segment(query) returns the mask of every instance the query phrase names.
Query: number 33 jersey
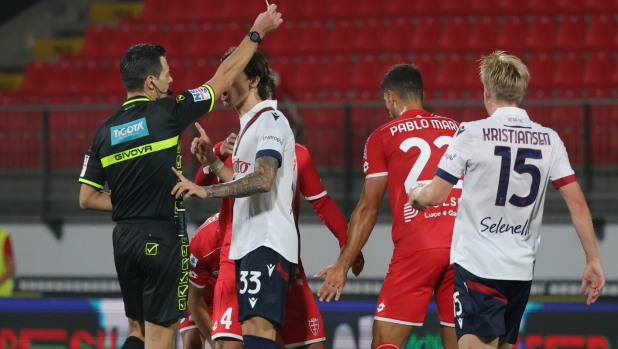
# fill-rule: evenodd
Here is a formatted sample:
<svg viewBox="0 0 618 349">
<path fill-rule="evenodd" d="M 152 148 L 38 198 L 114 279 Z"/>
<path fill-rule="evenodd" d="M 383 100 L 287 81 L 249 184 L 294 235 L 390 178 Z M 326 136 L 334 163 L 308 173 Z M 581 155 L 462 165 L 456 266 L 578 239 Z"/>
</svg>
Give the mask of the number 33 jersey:
<svg viewBox="0 0 618 349">
<path fill-rule="evenodd" d="M 545 192 L 550 179 L 556 189 L 576 181 L 574 173 L 569 162 L 565 146 L 556 132 L 531 121 L 524 109 L 513 107 L 499 108 L 490 118 L 468 123 L 462 123 L 439 165 L 436 175 L 454 184 L 464 173 L 463 191 L 455 226 L 451 256 L 451 262 L 460 265 L 475 275 L 483 278 L 507 280 L 532 280 L 534 263 L 539 244 Z"/>
<path fill-rule="evenodd" d="M 392 237 L 395 247 L 393 257 L 409 254 L 416 251 L 437 248 L 450 248 L 458 202 L 461 190 L 459 185 L 452 191 L 444 204 L 436 207 L 430 207 L 420 213 L 409 205 L 408 191 L 420 184 L 429 183 L 433 178 L 438 164 L 458 128 L 458 124 L 451 119 L 433 114 L 424 110 L 410 110 L 378 128 L 367 140 L 364 153 L 364 172 L 366 179 L 382 176 L 388 176 L 388 189 L 391 211 L 393 216 Z"/>
</svg>

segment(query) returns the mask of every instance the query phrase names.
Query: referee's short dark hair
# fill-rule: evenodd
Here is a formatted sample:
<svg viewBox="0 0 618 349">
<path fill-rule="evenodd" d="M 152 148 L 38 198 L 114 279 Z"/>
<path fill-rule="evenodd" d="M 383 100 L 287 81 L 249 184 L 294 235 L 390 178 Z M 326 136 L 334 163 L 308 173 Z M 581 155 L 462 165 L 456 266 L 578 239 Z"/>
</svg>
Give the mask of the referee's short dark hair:
<svg viewBox="0 0 618 349">
<path fill-rule="evenodd" d="M 423 83 L 421 74 L 418 68 L 411 64 L 396 64 L 389 69 L 382 81 L 380 87 L 385 94 L 388 90 L 395 92 L 402 100 L 407 102 L 413 100 L 423 101 Z"/>
<path fill-rule="evenodd" d="M 257 87 L 259 98 L 262 100 L 274 99 L 275 94 L 274 85 L 274 77 L 271 69 L 269 66 L 267 57 L 263 52 L 256 50 L 243 72 L 244 72 L 247 78 L 251 80 L 257 77 L 261 78 Z M 235 51 L 236 47 L 231 47 L 223 56 L 221 59 L 221 63 L 226 59 Z"/>
<path fill-rule="evenodd" d="M 166 50 L 161 45 L 151 44 L 138 44 L 131 47 L 124 55 L 120 64 L 120 71 L 123 83 L 128 92 L 139 92 L 143 90 L 144 82 L 148 76 L 152 75 L 158 78 L 163 68 L 161 64 L 160 57 L 166 57 Z"/>
</svg>

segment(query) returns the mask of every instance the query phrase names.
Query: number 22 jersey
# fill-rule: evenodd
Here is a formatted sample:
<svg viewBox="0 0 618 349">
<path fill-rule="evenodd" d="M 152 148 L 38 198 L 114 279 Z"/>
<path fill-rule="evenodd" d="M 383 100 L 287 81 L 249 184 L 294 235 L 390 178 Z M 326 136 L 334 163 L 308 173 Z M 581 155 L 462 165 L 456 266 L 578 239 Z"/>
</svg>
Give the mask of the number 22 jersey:
<svg viewBox="0 0 618 349">
<path fill-rule="evenodd" d="M 409 205 L 408 191 L 421 183 L 429 183 L 433 178 L 437 166 L 458 127 L 457 123 L 451 119 L 433 114 L 424 110 L 409 110 L 393 120 L 379 127 L 367 140 L 364 153 L 364 171 L 366 179 L 382 176 L 388 176 L 388 189 L 391 211 L 393 216 L 392 237 L 395 247 L 393 257 L 405 255 L 417 251 L 438 248 L 450 248 L 458 202 L 462 186 L 457 186 L 449 195 L 445 203 L 436 207 L 430 207 L 420 213 Z"/>
</svg>

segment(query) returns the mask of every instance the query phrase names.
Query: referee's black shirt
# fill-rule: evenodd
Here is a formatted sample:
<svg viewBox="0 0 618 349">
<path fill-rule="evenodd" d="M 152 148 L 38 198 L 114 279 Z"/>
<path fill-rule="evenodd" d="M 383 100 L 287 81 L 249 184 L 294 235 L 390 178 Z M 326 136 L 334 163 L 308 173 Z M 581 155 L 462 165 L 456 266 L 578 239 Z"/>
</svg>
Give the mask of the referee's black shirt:
<svg viewBox="0 0 618 349">
<path fill-rule="evenodd" d="M 170 167 L 181 168 L 180 145 L 180 134 L 193 122 L 201 116 L 211 111 L 214 105 L 214 92 L 210 86 L 204 85 L 196 89 L 185 91 L 174 99 L 166 98 L 155 101 L 139 96 L 128 99 L 117 111 L 100 124 L 95 134 L 91 148 L 87 151 L 79 182 L 101 190 L 107 180 L 113 206 L 112 219 L 116 221 L 139 218 L 171 220 L 174 216 L 175 198 L 169 193 L 178 181 Z"/>
</svg>

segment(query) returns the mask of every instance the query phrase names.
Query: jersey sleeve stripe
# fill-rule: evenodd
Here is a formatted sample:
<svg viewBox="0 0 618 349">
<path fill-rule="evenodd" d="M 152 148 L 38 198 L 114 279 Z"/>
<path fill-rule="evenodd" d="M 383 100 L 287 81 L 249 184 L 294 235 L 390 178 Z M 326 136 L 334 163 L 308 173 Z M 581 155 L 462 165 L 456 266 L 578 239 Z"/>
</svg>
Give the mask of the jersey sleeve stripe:
<svg viewBox="0 0 618 349">
<path fill-rule="evenodd" d="M 272 157 L 276 158 L 279 162 L 279 167 L 281 167 L 282 160 L 282 156 L 281 153 L 275 150 L 271 149 L 266 149 L 262 150 L 259 150 L 256 154 L 256 160 L 261 157 L 269 156 Z"/>
<path fill-rule="evenodd" d="M 214 91 L 211 86 L 207 85 L 209 84 L 205 84 L 202 86 L 209 90 L 210 96 L 211 94 L 211 105 L 208 112 L 211 112 L 214 106 L 215 102 L 215 95 Z"/>
<path fill-rule="evenodd" d="M 306 200 L 311 201 L 316 200 L 327 195 L 327 191 L 326 190 L 321 193 L 320 194 L 308 197 L 305 197 Z"/>
<path fill-rule="evenodd" d="M 99 184 L 92 181 L 87 180 L 83 178 L 81 178 L 80 177 L 79 182 L 89 185 L 98 189 L 103 189 L 104 186 Z"/>
<path fill-rule="evenodd" d="M 567 176 L 553 181 L 552 183 L 555 189 L 558 189 L 566 185 L 571 183 L 576 182 L 576 178 L 575 174 L 573 174 L 568 176 Z"/>
<path fill-rule="evenodd" d="M 191 280 L 188 281 L 194 286 L 201 289 L 204 288 L 205 288 L 206 285 L 200 285 L 196 283 Z"/>
<path fill-rule="evenodd" d="M 435 173 L 436 177 L 437 176 L 452 184 L 452 185 L 456 185 L 459 180 L 459 178 L 455 176 L 440 168 L 439 167 Z"/>
<path fill-rule="evenodd" d="M 388 172 L 379 172 L 381 173 L 377 173 L 366 175 L 366 178 L 372 178 L 376 177 L 387 176 L 388 174 Z"/>
</svg>

